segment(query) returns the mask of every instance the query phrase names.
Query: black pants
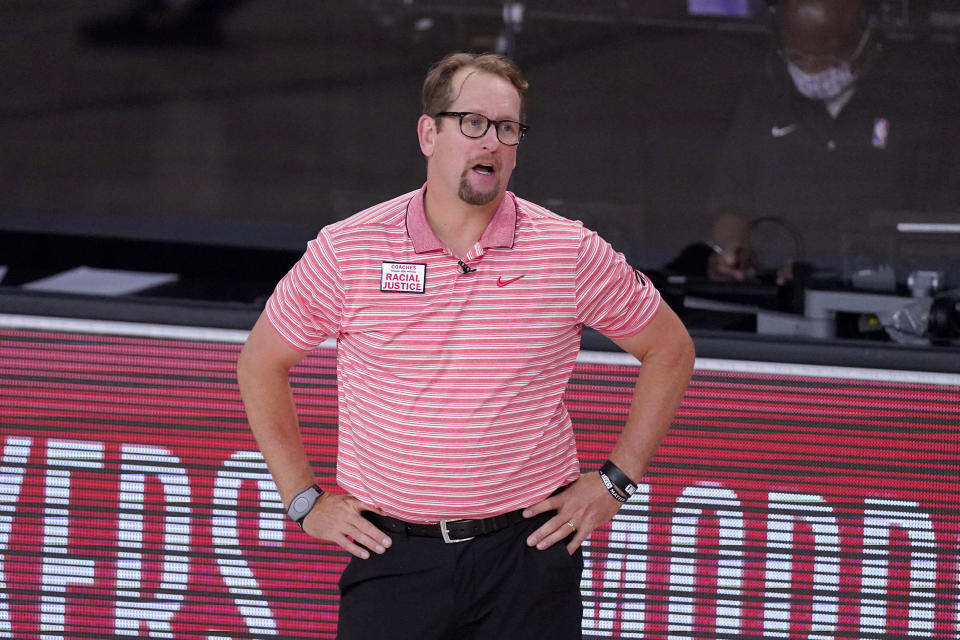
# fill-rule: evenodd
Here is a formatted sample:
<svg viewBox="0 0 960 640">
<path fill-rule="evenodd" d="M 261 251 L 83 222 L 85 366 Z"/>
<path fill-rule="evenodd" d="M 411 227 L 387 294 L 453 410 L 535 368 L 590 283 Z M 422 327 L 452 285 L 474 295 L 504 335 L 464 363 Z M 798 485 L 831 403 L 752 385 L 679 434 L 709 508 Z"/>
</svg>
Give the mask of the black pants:
<svg viewBox="0 0 960 640">
<path fill-rule="evenodd" d="M 340 579 L 339 640 L 444 640 L 546 638 L 553 640 L 580 640 L 582 605 L 580 586 L 583 562 L 579 549 L 572 557 L 561 542 L 542 552 L 527 546 L 525 539 L 553 514 L 547 513 L 489 535 L 461 543 L 445 544 L 442 539 L 391 534 L 393 545 L 382 555 L 373 554 L 366 560 L 352 558 Z"/>
</svg>

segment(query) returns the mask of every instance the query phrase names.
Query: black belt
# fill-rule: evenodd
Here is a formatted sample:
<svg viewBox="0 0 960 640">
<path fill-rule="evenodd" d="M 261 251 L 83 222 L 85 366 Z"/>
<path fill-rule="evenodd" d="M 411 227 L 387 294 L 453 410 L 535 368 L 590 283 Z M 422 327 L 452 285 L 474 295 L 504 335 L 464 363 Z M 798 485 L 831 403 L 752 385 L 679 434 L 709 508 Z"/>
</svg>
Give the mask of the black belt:
<svg viewBox="0 0 960 640">
<path fill-rule="evenodd" d="M 383 530 L 395 533 L 403 533 L 414 536 L 442 538 L 445 543 L 451 543 L 467 541 L 475 537 L 496 532 L 525 520 L 522 515 L 523 509 L 513 511 L 498 515 L 479 519 L 468 519 L 446 520 L 431 524 L 407 522 L 390 516 L 381 515 L 370 511 L 364 511 L 363 516 Z"/>
</svg>

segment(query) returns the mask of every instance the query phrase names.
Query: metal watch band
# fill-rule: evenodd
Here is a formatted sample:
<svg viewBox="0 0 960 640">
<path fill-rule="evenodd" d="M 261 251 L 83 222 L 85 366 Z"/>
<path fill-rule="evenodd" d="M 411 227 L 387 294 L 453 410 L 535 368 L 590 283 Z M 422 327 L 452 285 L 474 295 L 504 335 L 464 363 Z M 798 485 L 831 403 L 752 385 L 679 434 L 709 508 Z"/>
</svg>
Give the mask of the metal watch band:
<svg viewBox="0 0 960 640">
<path fill-rule="evenodd" d="M 324 494 L 323 489 L 316 484 L 314 484 L 294 496 L 287 510 L 288 515 L 292 519 L 302 528 L 303 521 L 312 509 L 318 498 Z"/>
</svg>

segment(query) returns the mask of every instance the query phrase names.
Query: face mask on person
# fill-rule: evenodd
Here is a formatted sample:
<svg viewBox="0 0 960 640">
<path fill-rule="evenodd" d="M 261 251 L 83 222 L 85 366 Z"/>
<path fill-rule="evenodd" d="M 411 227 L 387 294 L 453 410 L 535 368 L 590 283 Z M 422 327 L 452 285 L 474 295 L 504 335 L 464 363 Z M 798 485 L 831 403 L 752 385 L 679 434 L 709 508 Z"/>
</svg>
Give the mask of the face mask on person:
<svg viewBox="0 0 960 640">
<path fill-rule="evenodd" d="M 856 79 L 856 75 L 852 71 L 848 61 L 838 66 L 833 66 L 816 73 L 806 73 L 792 63 L 787 64 L 788 71 L 798 92 L 811 100 L 826 101 L 836 97 L 849 87 Z"/>
</svg>

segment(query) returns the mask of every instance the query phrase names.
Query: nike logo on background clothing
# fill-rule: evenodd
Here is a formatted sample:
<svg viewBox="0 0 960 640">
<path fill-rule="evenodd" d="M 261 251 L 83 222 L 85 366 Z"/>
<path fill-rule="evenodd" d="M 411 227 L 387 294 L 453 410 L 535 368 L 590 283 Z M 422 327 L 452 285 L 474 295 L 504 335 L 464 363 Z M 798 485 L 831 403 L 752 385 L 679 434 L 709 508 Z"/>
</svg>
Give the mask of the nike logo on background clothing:
<svg viewBox="0 0 960 640">
<path fill-rule="evenodd" d="M 776 125 L 772 126 L 771 133 L 773 137 L 783 137 L 793 132 L 797 127 L 797 123 L 792 123 L 786 126 L 780 127 Z"/>
<path fill-rule="evenodd" d="M 498 287 L 504 287 L 518 280 L 524 276 L 521 275 L 514 278 L 506 280 L 503 280 L 502 277 L 498 277 L 497 284 Z"/>
</svg>

